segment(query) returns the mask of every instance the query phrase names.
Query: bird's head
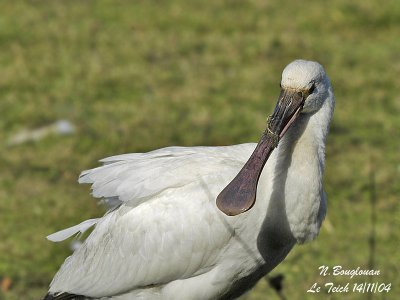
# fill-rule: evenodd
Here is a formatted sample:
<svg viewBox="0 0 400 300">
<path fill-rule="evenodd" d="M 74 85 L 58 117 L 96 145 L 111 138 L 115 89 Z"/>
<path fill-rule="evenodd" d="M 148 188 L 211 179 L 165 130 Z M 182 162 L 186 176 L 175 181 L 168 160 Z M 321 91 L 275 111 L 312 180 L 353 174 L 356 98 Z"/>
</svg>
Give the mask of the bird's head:
<svg viewBox="0 0 400 300">
<path fill-rule="evenodd" d="M 288 94 L 297 92 L 301 94 L 304 99 L 304 104 L 301 112 L 306 113 L 315 112 L 320 108 L 327 97 L 327 94 L 330 87 L 330 82 L 323 67 L 319 63 L 312 61 L 300 60 L 296 60 L 286 66 L 282 73 L 281 85 L 281 92 L 286 91 Z"/>
<path fill-rule="evenodd" d="M 289 128 L 302 113 L 314 113 L 320 109 L 326 99 L 329 99 L 328 95 L 330 88 L 330 82 L 322 66 L 317 62 L 302 60 L 295 60 L 284 68 L 280 85 L 281 89 L 276 106 L 272 115 L 268 118 L 267 127 L 252 155 L 238 174 L 225 188 L 217 197 L 217 205 L 221 211 L 228 215 L 236 215 L 246 211 L 252 207 L 255 202 L 258 180 L 262 170 L 272 151 L 277 146 L 279 141 L 285 134 Z"/>
</svg>

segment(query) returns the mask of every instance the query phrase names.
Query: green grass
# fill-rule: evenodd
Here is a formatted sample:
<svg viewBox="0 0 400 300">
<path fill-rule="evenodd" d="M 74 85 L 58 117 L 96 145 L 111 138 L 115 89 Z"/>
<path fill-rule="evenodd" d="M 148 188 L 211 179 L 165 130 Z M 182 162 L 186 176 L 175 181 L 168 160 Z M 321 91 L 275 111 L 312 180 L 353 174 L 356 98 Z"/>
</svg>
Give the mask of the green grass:
<svg viewBox="0 0 400 300">
<path fill-rule="evenodd" d="M 143 151 L 170 145 L 225 145 L 257 140 L 278 96 L 280 74 L 284 66 L 295 58 L 313 59 L 322 63 L 330 76 L 337 100 L 335 115 L 328 141 L 325 186 L 329 199 L 328 219 L 333 229 L 323 226 L 320 236 L 313 243 L 296 247 L 284 262 L 270 274 L 285 274 L 283 293 L 289 299 L 367 299 L 365 294 L 307 294 L 306 290 L 315 282 L 351 283 L 368 281 L 367 277 L 349 279 L 345 277 L 321 277 L 317 268 L 321 265 L 342 265 L 346 268 L 368 267 L 368 242 L 371 229 L 370 174 L 375 173 L 377 216 L 375 266 L 382 274 L 373 281 L 392 283 L 393 290 L 387 295 L 375 294 L 373 299 L 398 299 L 400 283 L 399 223 L 400 165 L 399 161 L 400 103 L 399 90 L 400 55 L 400 6 L 397 1 L 286 1 L 175 1 L 4 1 L 0 3 L 0 140 L 0 269 L 0 278 L 7 277 L 12 280 L 11 290 L 0 292 L 0 299 L 38 299 L 44 294 L 52 277 L 69 252 L 67 244 L 52 244 L 44 239 L 48 234 L 86 219 L 101 215 L 104 211 L 89 197 L 89 186 L 79 186 L 76 181 L 81 170 L 96 166 L 98 159 L 119 153 Z M 41 141 L 6 148 L 6 141 L 22 129 L 42 127 L 59 119 L 70 119 L 77 127 L 77 133 L 68 137 L 50 136 Z M 263 279 L 253 291 L 245 296 L 247 300 L 280 299 Z"/>
</svg>

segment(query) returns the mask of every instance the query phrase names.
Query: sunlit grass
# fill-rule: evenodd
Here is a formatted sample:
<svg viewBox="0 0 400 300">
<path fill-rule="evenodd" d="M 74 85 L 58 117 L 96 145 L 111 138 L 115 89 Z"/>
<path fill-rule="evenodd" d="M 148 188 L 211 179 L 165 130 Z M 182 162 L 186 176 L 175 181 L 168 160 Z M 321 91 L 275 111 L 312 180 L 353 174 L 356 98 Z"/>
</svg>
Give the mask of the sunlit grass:
<svg viewBox="0 0 400 300">
<path fill-rule="evenodd" d="M 370 228 L 369 175 L 374 171 L 377 185 L 377 239 L 375 265 L 382 273 L 376 280 L 400 287 L 399 270 L 399 166 L 400 98 L 398 93 L 400 65 L 400 44 L 398 36 L 400 9 L 397 1 L 304 1 L 296 3 L 282 1 L 226 1 L 222 2 L 184 1 L 113 1 L 79 2 L 67 1 L 3 2 L 0 6 L 0 113 L 0 137 L 3 142 L 0 148 L 0 278 L 9 277 L 13 283 L 10 290 L 0 295 L 0 299 L 38 299 L 44 293 L 56 270 L 70 252 L 66 244 L 51 244 L 43 238 L 50 233 L 88 218 L 99 216 L 104 211 L 89 197 L 89 187 L 77 185 L 76 178 L 81 170 L 95 166 L 98 159 L 118 153 L 144 151 L 170 145 L 224 145 L 257 140 L 278 94 L 280 72 L 287 63 L 296 58 L 314 59 L 322 63 L 330 76 L 335 92 L 337 103 L 332 129 L 328 140 L 325 185 L 329 200 L 328 217 L 333 229 L 322 228 L 320 237 L 313 243 L 297 247 L 271 275 L 281 273 L 285 275 L 283 292 L 287 299 L 320 299 L 327 295 L 306 294 L 306 290 L 315 282 L 326 283 L 328 279 L 319 276 L 318 266 L 340 264 L 348 268 L 367 267 Z M 20 130 L 44 126 L 60 119 L 69 119 L 78 129 L 72 136 L 51 136 L 39 141 L 9 148 L 5 142 Z M 245 299 L 280 299 L 263 280 Z M 364 294 L 347 294 L 345 299 L 366 299 Z M 336 277 L 328 280 L 344 283 L 349 279 Z M 386 295 L 384 299 L 396 299 L 395 291 Z M 374 299 L 383 299 L 383 295 L 374 295 Z"/>
</svg>

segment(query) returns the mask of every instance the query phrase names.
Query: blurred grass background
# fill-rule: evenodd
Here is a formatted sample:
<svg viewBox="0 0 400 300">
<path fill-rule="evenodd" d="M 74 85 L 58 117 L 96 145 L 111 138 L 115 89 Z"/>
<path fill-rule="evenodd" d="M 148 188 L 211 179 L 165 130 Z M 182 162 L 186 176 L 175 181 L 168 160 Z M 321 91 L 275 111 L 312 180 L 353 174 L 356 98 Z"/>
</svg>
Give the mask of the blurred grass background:
<svg viewBox="0 0 400 300">
<path fill-rule="evenodd" d="M 375 184 L 376 238 L 374 268 L 382 271 L 373 281 L 392 283 L 390 294 L 375 294 L 372 299 L 398 299 L 400 282 L 399 245 L 399 205 L 400 61 L 400 6 L 398 0 L 378 1 L 260 1 L 148 1 L 0 1 L 0 10 L 0 246 L 0 280 L 11 282 L 11 286 L 0 291 L 0 299 L 38 299 L 45 294 L 48 285 L 59 266 L 70 253 L 68 243 L 54 244 L 46 241 L 45 236 L 86 219 L 99 216 L 104 212 L 89 196 L 89 186 L 79 186 L 76 181 L 81 170 L 96 166 L 98 159 L 119 153 L 145 151 L 171 145 L 223 145 L 257 141 L 278 96 L 280 75 L 285 65 L 296 58 L 316 60 L 323 64 L 333 84 L 337 103 L 327 147 L 325 186 L 329 200 L 328 225 L 323 226 L 319 238 L 311 244 L 296 247 L 288 257 L 271 275 L 285 274 L 283 294 L 289 299 L 367 299 L 365 294 L 307 294 L 306 290 L 315 282 L 322 284 L 330 281 L 340 284 L 369 281 L 368 277 L 320 277 L 318 267 L 322 265 L 341 265 L 347 269 L 369 267 L 371 224 L 371 187 Z M 75 134 L 68 136 L 51 135 L 38 141 L 7 148 L 7 141 L 21 130 L 40 128 L 61 119 L 68 119 L 77 127 Z M 263 279 L 245 299 L 280 299 Z"/>
</svg>

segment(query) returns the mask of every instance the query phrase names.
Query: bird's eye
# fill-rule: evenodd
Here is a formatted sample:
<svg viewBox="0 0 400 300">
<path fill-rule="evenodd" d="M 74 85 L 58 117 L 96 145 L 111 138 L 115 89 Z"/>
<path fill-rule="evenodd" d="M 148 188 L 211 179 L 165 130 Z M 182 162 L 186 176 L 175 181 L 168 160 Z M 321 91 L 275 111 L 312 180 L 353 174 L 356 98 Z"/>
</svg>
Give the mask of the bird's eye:
<svg viewBox="0 0 400 300">
<path fill-rule="evenodd" d="M 280 85 L 281 90 L 282 89 L 282 85 L 280 81 L 279 87 Z"/>
<path fill-rule="evenodd" d="M 314 82 L 308 92 L 310 94 L 312 94 L 315 89 L 315 84 Z"/>
</svg>

